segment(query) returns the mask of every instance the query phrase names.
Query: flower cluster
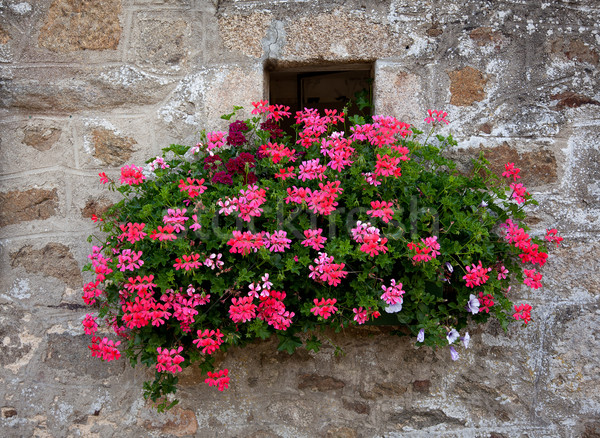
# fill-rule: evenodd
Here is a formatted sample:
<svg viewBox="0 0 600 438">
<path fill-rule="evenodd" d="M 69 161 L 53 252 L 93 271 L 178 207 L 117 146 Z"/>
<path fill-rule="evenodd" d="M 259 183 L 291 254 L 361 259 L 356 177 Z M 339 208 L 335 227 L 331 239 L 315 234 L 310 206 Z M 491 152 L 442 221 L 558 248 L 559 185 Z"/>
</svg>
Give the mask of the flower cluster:
<svg viewBox="0 0 600 438">
<path fill-rule="evenodd" d="M 251 118 L 242 120 L 235 117 L 240 107 L 223 119 L 233 120 L 224 131 L 202 131 L 194 146 L 170 145 L 161 156 L 150 159 L 145 168 L 129 165 L 122 167 L 120 183 L 100 171 L 100 182 L 125 196 L 101 217 L 92 218 L 102 232 L 85 268 L 92 276 L 83 287 L 83 302 L 98 309 L 82 319 L 82 330 L 91 337 L 91 354 L 106 361 L 118 359 L 123 351 L 132 363 L 141 362 L 156 370 L 156 379 L 145 386 L 145 395 L 165 409 L 170 404 L 162 397 L 173 391 L 183 368 L 198 363 L 207 376 L 205 382 L 221 391 L 229 387 L 229 370 L 214 370 L 216 353 L 276 334 L 280 350 L 291 353 L 302 344 L 317 351 L 322 340 L 318 331 L 310 338 L 297 334 L 322 326 L 336 328 L 375 323 L 406 326 L 420 345 L 447 347 L 452 360 L 458 360 L 460 349 L 469 345 L 470 337 L 464 330 L 468 323 L 481 323 L 496 317 L 505 329 L 510 321 L 531 322 L 531 305 L 513 303 L 510 285 L 516 280 L 536 290 L 543 286 L 541 270 L 548 258 L 545 242 L 558 246 L 562 240 L 556 229 L 549 229 L 541 240 L 525 226 L 525 208 L 535 201 L 519 181 L 521 170 L 512 163 L 506 163 L 500 185 L 492 178 L 485 158 L 476 159 L 472 174 L 461 174 L 442 151 L 457 144 L 451 136 L 432 135 L 438 126 L 448 124 L 446 111 L 428 110 L 428 134 L 391 116 L 347 117 L 345 111 L 305 109 L 292 115 L 287 107 L 262 101 L 252 103 Z M 284 131 L 281 121 L 293 116 L 295 135 Z M 120 341 L 98 336 L 101 324 L 113 332 Z"/>
</svg>

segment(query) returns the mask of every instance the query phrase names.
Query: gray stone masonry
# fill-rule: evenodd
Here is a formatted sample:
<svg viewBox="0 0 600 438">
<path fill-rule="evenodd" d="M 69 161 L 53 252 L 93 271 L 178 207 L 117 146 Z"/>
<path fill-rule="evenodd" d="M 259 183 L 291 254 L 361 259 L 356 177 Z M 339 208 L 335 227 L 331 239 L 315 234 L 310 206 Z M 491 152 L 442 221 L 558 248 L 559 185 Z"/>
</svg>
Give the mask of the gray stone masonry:
<svg viewBox="0 0 600 438">
<path fill-rule="evenodd" d="M 600 3 L 596 0 L 106 0 L 0 0 L 0 437 L 308 437 L 600 437 L 600 85 Z M 533 322 L 525 329 L 515 327 L 506 334 L 494 324 L 472 330 L 472 347 L 454 363 L 447 352 L 415 348 L 412 340 L 379 334 L 380 329 L 355 329 L 331 336 L 347 355 L 336 357 L 330 346 L 317 353 L 277 353 L 275 339 L 230 352 L 217 360 L 232 370 L 231 388 L 222 394 L 206 386 L 200 373 L 185 371 L 179 395 L 182 404 L 167 414 L 158 414 L 143 401 L 141 383 L 152 375 L 141 368 L 132 369 L 123 360 L 106 364 L 90 356 L 81 322 L 86 312 L 81 296 L 84 277 L 80 272 L 90 248 L 85 239 L 94 230 L 90 215 L 102 213 L 117 198 L 97 181 L 101 169 L 115 176 L 123 163 L 141 163 L 171 143 L 195 144 L 200 128 L 222 129 L 221 114 L 266 96 L 265 62 L 278 67 L 374 62 L 376 111 L 419 126 L 429 108 L 447 110 L 451 130 L 459 141 L 458 160 L 486 150 L 496 170 L 509 160 L 523 168 L 524 182 L 541 204 L 532 211 L 531 228 L 536 236 L 555 226 L 566 239 L 543 269 L 545 280 L 542 290 L 514 290 L 517 297 L 534 305 Z"/>
</svg>

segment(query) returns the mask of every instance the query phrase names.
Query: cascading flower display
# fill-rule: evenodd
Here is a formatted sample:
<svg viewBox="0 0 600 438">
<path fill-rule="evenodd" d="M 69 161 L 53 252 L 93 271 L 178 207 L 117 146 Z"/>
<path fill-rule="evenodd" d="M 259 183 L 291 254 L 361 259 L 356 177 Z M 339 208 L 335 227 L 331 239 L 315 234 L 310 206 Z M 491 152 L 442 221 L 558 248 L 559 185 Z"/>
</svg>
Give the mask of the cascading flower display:
<svg viewBox="0 0 600 438">
<path fill-rule="evenodd" d="M 179 373 L 189 365 L 198 364 L 207 376 L 205 382 L 221 391 L 230 385 L 229 369 L 214 370 L 215 358 L 229 347 L 277 335 L 280 350 L 292 353 L 300 344 L 317 351 L 321 341 L 315 329 L 385 322 L 391 325 L 405 325 L 420 345 L 447 348 L 453 361 L 459 359 L 458 349 L 467 348 L 471 336 L 459 333 L 470 323 L 482 323 L 495 317 L 505 329 L 511 321 L 532 322 L 535 311 L 530 305 L 511 303 L 511 284 L 520 283 L 540 293 L 543 267 L 548 257 L 543 240 L 527 233 L 524 208 L 535 201 L 519 180 L 521 170 L 513 163 L 507 163 L 501 179 L 492 174 L 483 154 L 473 161 L 472 173 L 457 172 L 455 163 L 445 157 L 443 151 L 457 144 L 451 136 L 431 135 L 437 127 L 448 124 L 445 111 L 428 111 L 428 135 L 390 116 L 350 117 L 335 110 L 306 109 L 295 114 L 296 137 L 284 132 L 279 123 L 292 115 L 287 107 L 260 101 L 252 103 L 251 119 L 232 121 L 224 131 L 203 131 L 195 146 L 170 145 L 161 156 L 149 159 L 145 168 L 127 164 L 121 170 L 119 183 L 101 171 L 101 182 L 125 197 L 95 221 L 101 232 L 84 269 L 93 276 L 83 289 L 83 302 L 97 308 L 97 314 L 87 314 L 82 323 L 84 332 L 91 336 L 91 355 L 107 361 L 119 359 L 122 353 L 134 364 L 140 362 L 156 370 L 156 379 L 144 385 L 145 394 L 161 410 L 174 405 L 163 396 L 175 392 Z M 558 246 L 562 240 L 556 229 L 548 229 L 544 240 Z M 98 336 L 101 324 L 113 331 L 118 341 Z M 231 121 L 242 107 L 222 118 Z M 309 330 L 315 334 L 308 339 L 299 335 Z"/>
</svg>

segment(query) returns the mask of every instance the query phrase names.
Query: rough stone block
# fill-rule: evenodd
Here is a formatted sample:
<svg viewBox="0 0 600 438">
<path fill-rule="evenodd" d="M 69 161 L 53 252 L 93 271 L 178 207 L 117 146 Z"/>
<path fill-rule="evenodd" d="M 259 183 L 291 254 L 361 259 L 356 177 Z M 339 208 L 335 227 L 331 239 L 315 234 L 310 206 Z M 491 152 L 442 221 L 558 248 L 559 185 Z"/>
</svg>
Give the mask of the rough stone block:
<svg viewBox="0 0 600 438">
<path fill-rule="evenodd" d="M 396 33 L 391 26 L 386 25 L 385 21 L 361 12 L 350 13 L 345 11 L 336 13 L 327 12 L 303 15 L 285 23 L 285 38 L 280 37 L 274 44 L 282 46 L 280 59 L 287 61 L 324 61 L 349 62 L 379 59 L 388 57 L 401 56 L 406 53 L 406 47 L 410 45 L 410 39 L 400 33 Z"/>
<path fill-rule="evenodd" d="M 234 105 L 243 105 L 245 109 L 239 112 L 239 119 L 250 117 L 251 102 L 262 98 L 263 83 L 264 79 L 262 69 L 258 65 L 252 68 L 228 67 L 206 68 L 197 73 L 185 77 L 180 82 L 172 94 L 158 111 L 160 117 L 164 123 L 164 127 L 169 130 L 169 135 L 180 140 L 176 141 L 181 144 L 195 144 L 199 139 L 197 133 L 199 128 L 205 128 L 209 131 L 225 129 L 228 123 L 221 119 L 221 115 L 231 113 Z"/>
<path fill-rule="evenodd" d="M 559 38 L 552 41 L 550 45 L 550 53 L 562 55 L 568 59 L 577 62 L 587 63 L 597 66 L 600 60 L 600 56 L 593 46 L 585 42 L 578 38 L 573 39 L 563 38 Z"/>
<path fill-rule="evenodd" d="M 57 190 L 29 189 L 30 190 L 4 192 L 0 193 L 0 204 L 2 207 L 0 210 L 0 227 L 27 221 L 44 220 L 49 218 L 56 214 L 58 206 L 58 197 Z"/>
<path fill-rule="evenodd" d="M 0 44 L 3 45 L 7 44 L 11 39 L 10 35 L 5 29 L 0 26 Z"/>
<path fill-rule="evenodd" d="M 374 99 L 375 105 L 374 114 L 380 114 L 393 115 L 401 121 L 406 123 L 419 124 L 426 117 L 426 112 L 421 100 L 422 98 L 421 79 L 416 75 L 403 70 L 403 64 L 389 62 L 377 61 L 375 71 L 375 80 Z"/>
<path fill-rule="evenodd" d="M 101 217 L 113 204 L 110 200 L 102 196 L 98 198 L 94 197 L 89 199 L 88 200 L 83 208 L 82 207 L 81 213 L 82 217 L 87 218 L 91 218 L 94 216 Z"/>
<path fill-rule="evenodd" d="M 299 377 L 298 389 L 302 390 L 307 389 L 314 391 L 326 391 L 340 389 L 344 387 L 345 383 L 340 380 L 330 376 L 324 376 L 313 374 L 304 374 Z"/>
<path fill-rule="evenodd" d="M 516 148 L 510 146 L 507 142 L 503 142 L 502 145 L 492 148 L 482 148 L 486 158 L 491 162 L 491 169 L 496 175 L 501 176 L 505 169 L 505 164 L 510 162 L 515 163 L 515 166 L 521 169 L 520 175 L 521 177 L 517 182 L 522 183 L 528 187 L 541 185 L 556 182 L 558 173 L 556 156 L 552 150 L 537 148 L 532 151 L 519 152 Z"/>
<path fill-rule="evenodd" d="M 171 410 L 162 414 L 157 415 L 155 411 L 151 408 L 145 409 L 141 411 L 137 422 L 139 426 L 151 432 L 159 433 L 162 435 L 168 434 L 180 437 L 185 436 L 195 435 L 198 428 L 198 423 L 194 411 L 176 406 Z"/>
<path fill-rule="evenodd" d="M 21 171 L 26 171 L 59 165 L 68 166 L 74 162 L 74 152 L 70 137 L 69 123 L 47 119 L 32 118 L 26 121 L 8 121 L 0 124 L 0 174 L 14 174 Z"/>
<path fill-rule="evenodd" d="M 469 106 L 478 101 L 482 101 L 485 97 L 485 86 L 488 80 L 483 73 L 469 66 L 462 69 L 449 72 L 448 75 L 450 78 L 450 89 L 451 97 L 450 104 L 458 106 Z"/>
<path fill-rule="evenodd" d="M 82 50 L 103 50 L 116 49 L 121 38 L 122 28 L 119 18 L 121 11 L 121 0 L 105 0 L 101 2 L 84 2 L 77 0 L 54 0 L 50 6 L 44 24 L 39 32 L 38 42 L 40 46 L 56 52 L 68 52 Z"/>
<path fill-rule="evenodd" d="M 469 35 L 471 39 L 475 41 L 478 46 L 484 46 L 488 44 L 497 44 L 501 43 L 503 39 L 503 35 L 500 31 L 494 30 L 490 27 L 479 27 L 471 31 Z"/>
<path fill-rule="evenodd" d="M 179 73 L 187 67 L 191 53 L 191 24 L 188 17 L 177 17 L 169 18 L 162 14 L 150 14 L 142 11 L 136 16 L 133 38 L 133 54 L 136 64 L 151 72 L 166 73 Z"/>
<path fill-rule="evenodd" d="M 31 352 L 33 345 L 19 335 L 22 333 L 21 320 L 24 312 L 11 305 L 0 304 L 0 309 L 2 312 L 2 316 L 0 316 L 0 364 L 4 367 L 19 362 L 25 356 Z M 2 409 L 3 416 L 9 418 Z"/>
<path fill-rule="evenodd" d="M 105 118 L 99 113 L 98 117 L 73 120 L 76 134 L 76 146 L 78 154 L 78 164 L 80 168 L 89 169 L 94 169 L 96 175 L 100 171 L 105 171 L 110 168 L 116 168 L 128 164 L 135 164 L 139 166 L 144 166 L 146 160 L 160 153 L 160 149 L 170 144 L 158 144 L 156 139 L 154 121 L 152 116 L 109 117 L 108 113 Z"/>
<path fill-rule="evenodd" d="M 551 96 L 551 99 L 558 101 L 556 105 L 556 110 L 562 110 L 566 108 L 577 108 L 583 105 L 600 105 L 600 102 L 588 96 L 578 93 L 571 91 L 563 91 L 565 92 L 558 93 Z"/>
<path fill-rule="evenodd" d="M 92 356 L 88 347 L 91 342 L 91 336 L 85 335 L 73 335 L 66 333 L 56 333 L 47 335 L 47 344 L 43 353 L 42 361 L 46 367 L 61 372 L 65 372 L 71 376 L 79 376 L 96 379 L 105 379 L 109 377 L 121 374 L 125 369 L 126 364 L 125 360 L 120 359 L 116 361 L 106 362 Z"/>
<path fill-rule="evenodd" d="M 263 12 L 254 12 L 244 15 L 240 14 L 228 15 L 223 15 L 218 18 L 219 34 L 225 47 L 231 51 L 238 51 L 247 56 L 258 58 L 263 57 L 263 41 L 267 36 L 267 31 L 271 25 L 273 17 L 271 13 Z M 240 32 L 240 29 L 252 29 L 252 32 Z"/>
<path fill-rule="evenodd" d="M 121 165 L 127 162 L 131 156 L 134 146 L 138 143 L 130 137 L 120 137 L 110 130 L 100 127 L 92 130 L 90 134 L 94 152 L 93 156 L 104 164 L 113 167 Z"/>
<path fill-rule="evenodd" d="M 12 108 L 17 111 L 43 113 L 51 115 L 68 115 L 85 110 L 96 109 L 109 110 L 113 108 L 135 108 L 140 105 L 154 104 L 162 100 L 169 90 L 169 80 L 150 75 L 133 67 L 125 65 L 118 68 L 84 67 L 30 67 L 19 69 L 19 76 L 7 75 L 2 84 L 3 92 L 0 96 L 0 108 Z"/>
<path fill-rule="evenodd" d="M 78 288 L 82 286 L 82 278 L 80 268 L 69 248 L 62 244 L 53 242 L 48 244 L 39 250 L 34 249 L 31 245 L 24 246 L 19 250 L 10 254 L 12 267 L 22 267 L 28 272 L 42 274 L 60 279 L 72 287 Z"/>
</svg>

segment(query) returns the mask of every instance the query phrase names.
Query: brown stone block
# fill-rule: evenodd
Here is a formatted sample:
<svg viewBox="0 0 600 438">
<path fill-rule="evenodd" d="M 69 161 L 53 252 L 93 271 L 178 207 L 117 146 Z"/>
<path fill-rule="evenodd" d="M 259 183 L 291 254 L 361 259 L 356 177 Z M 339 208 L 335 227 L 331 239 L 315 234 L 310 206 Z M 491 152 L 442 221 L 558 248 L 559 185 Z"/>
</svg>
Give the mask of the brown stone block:
<svg viewBox="0 0 600 438">
<path fill-rule="evenodd" d="M 343 399 L 342 403 L 344 408 L 355 412 L 359 414 L 368 414 L 370 413 L 370 409 L 369 405 L 363 402 L 356 400 Z"/>
<path fill-rule="evenodd" d="M 383 382 L 385 383 L 376 383 L 373 388 L 367 391 L 360 391 L 360 396 L 366 399 L 373 400 L 378 399 L 382 397 L 397 397 L 402 395 L 406 392 L 408 388 L 406 386 L 395 383 Z"/>
<path fill-rule="evenodd" d="M 61 134 L 61 130 L 55 127 L 37 126 L 29 126 L 24 128 L 23 133 L 24 134 L 23 143 L 36 149 L 39 151 L 47 151 L 57 142 Z"/>
<path fill-rule="evenodd" d="M 144 409 L 138 419 L 138 425 L 149 431 L 157 432 L 163 435 L 188 436 L 192 436 L 196 434 L 198 427 L 198 422 L 194 411 L 175 406 L 174 408 L 162 414 L 158 415 L 153 411 Z"/>
<path fill-rule="evenodd" d="M 91 131 L 91 136 L 94 149 L 93 156 L 101 161 L 103 164 L 114 167 L 122 165 L 131 157 L 133 150 L 133 146 L 137 144 L 135 140 L 129 137 L 122 137 L 105 128 L 96 128 Z"/>
<path fill-rule="evenodd" d="M 298 389 L 308 389 L 314 391 L 325 391 L 341 389 L 345 386 L 344 382 L 340 380 L 330 376 L 323 376 L 315 374 L 304 374 L 299 377 Z"/>
<path fill-rule="evenodd" d="M 0 227 L 27 221 L 40 220 L 44 220 L 49 218 L 55 214 L 58 206 L 58 199 L 57 190 L 32 189 L 25 191 L 13 191 L 0 193 Z"/>
<path fill-rule="evenodd" d="M 390 415 L 389 421 L 400 424 L 403 427 L 411 427 L 417 429 L 421 429 L 434 426 L 440 424 L 444 424 L 448 426 L 465 426 L 465 421 L 446 415 L 442 410 L 436 409 L 430 410 L 414 410 L 404 411 Z"/>
<path fill-rule="evenodd" d="M 450 88 L 451 97 L 450 104 L 458 106 L 469 106 L 478 101 L 482 101 L 486 95 L 484 89 L 487 82 L 487 79 L 483 73 L 469 66 L 459 70 L 448 72 L 451 81 Z"/>
<path fill-rule="evenodd" d="M 429 393 L 431 384 L 430 380 L 418 380 L 413 382 L 413 391 L 418 392 L 425 393 Z"/>
<path fill-rule="evenodd" d="M 505 164 L 511 162 L 515 163 L 515 166 L 521 169 L 519 174 L 521 177 L 517 182 L 523 183 L 526 186 L 534 186 L 557 182 L 557 161 L 553 151 L 546 149 L 540 149 L 524 152 L 520 152 L 510 146 L 506 141 L 501 146 L 490 148 L 482 148 L 485 155 L 486 159 L 490 161 L 492 171 L 499 176 L 505 171 Z"/>
<path fill-rule="evenodd" d="M 11 38 L 9 33 L 4 29 L 0 26 L 0 44 L 2 44 L 3 45 L 8 43 L 8 42 Z"/>
<path fill-rule="evenodd" d="M 219 33 L 225 47 L 232 51 L 239 51 L 248 56 L 260 58 L 263 53 L 262 40 L 264 38 L 273 18 L 272 14 L 263 12 L 254 12 L 247 15 L 236 14 L 220 16 L 218 20 Z M 252 32 L 240 32 L 239 29 L 252 29 Z"/>
<path fill-rule="evenodd" d="M 7 406 L 1 408 L 2 417 L 6 418 L 10 418 L 15 416 L 17 415 L 17 411 L 15 408 Z"/>
<path fill-rule="evenodd" d="M 105 50 L 117 48 L 122 32 L 119 16 L 121 12 L 121 0 L 86 1 L 76 0 L 54 0 L 49 9 L 43 26 L 40 31 L 38 39 L 38 45 L 55 52 L 69 52 L 81 50 Z"/>
<path fill-rule="evenodd" d="M 78 288 L 82 286 L 82 278 L 79 266 L 68 247 L 62 244 L 53 242 L 48 244 L 40 250 L 36 250 L 30 245 L 26 245 L 17 251 L 10 254 L 11 262 L 11 267 L 22 267 L 28 272 L 42 274 L 62 280 L 70 286 L 74 288 Z"/>
<path fill-rule="evenodd" d="M 478 46 L 483 46 L 490 43 L 497 44 L 502 41 L 502 33 L 498 31 L 493 31 L 491 27 L 480 27 L 471 31 L 469 35 L 471 39 L 475 41 Z"/>
<path fill-rule="evenodd" d="M 597 51 L 580 39 L 573 39 L 571 40 L 558 38 L 550 43 L 550 52 L 564 55 L 567 59 L 579 62 L 584 62 L 595 65 L 599 65 L 600 57 Z"/>
<path fill-rule="evenodd" d="M 437 37 L 443 34 L 443 28 L 442 30 L 439 26 L 439 23 L 434 22 L 430 28 L 426 31 L 426 34 L 431 37 Z"/>
<path fill-rule="evenodd" d="M 557 110 L 561 110 L 567 108 L 575 108 L 579 107 L 583 105 L 600 105 L 600 102 L 589 97 L 572 91 L 566 91 L 561 93 L 555 94 L 551 96 L 551 100 L 558 100 L 556 107 Z"/>
<path fill-rule="evenodd" d="M 342 427 L 331 428 L 326 431 L 325 438 L 356 438 L 359 436 L 356 430 L 349 427 L 342 426 Z"/>
<path fill-rule="evenodd" d="M 90 218 L 94 215 L 99 217 L 103 215 L 113 204 L 111 201 L 104 197 L 89 199 L 86 203 L 85 207 L 81 211 L 82 217 L 86 218 Z"/>
</svg>

